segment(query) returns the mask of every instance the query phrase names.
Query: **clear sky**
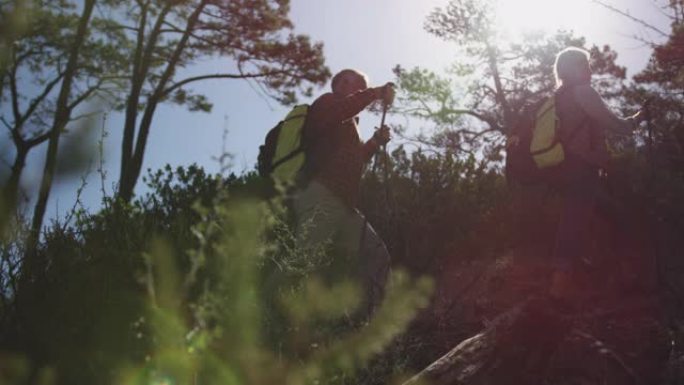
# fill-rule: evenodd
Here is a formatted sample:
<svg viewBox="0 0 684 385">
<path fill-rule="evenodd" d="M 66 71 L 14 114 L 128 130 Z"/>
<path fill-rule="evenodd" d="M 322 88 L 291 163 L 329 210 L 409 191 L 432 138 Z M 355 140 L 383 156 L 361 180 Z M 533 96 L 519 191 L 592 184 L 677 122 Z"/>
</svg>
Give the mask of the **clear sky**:
<svg viewBox="0 0 684 385">
<path fill-rule="evenodd" d="M 446 5 L 446 0 L 291 0 L 291 15 L 296 32 L 308 34 L 315 41 L 323 41 L 327 63 L 333 72 L 349 67 L 360 69 L 368 74 L 373 85 L 392 80 L 391 68 L 398 64 L 408 68 L 419 65 L 440 72 L 455 58 L 455 45 L 441 41 L 423 30 L 423 23 L 428 13 L 436 7 Z M 214 158 L 221 154 L 223 131 L 227 129 L 226 150 L 233 155 L 233 170 L 239 172 L 252 169 L 261 143 L 266 132 L 283 117 L 287 109 L 263 98 L 246 82 L 230 80 L 196 83 L 193 89 L 207 95 L 214 104 L 212 113 L 191 113 L 179 107 L 170 105 L 159 108 L 153 124 L 143 167 L 157 169 L 168 163 L 174 166 L 198 163 L 211 172 L 217 172 L 220 166 Z M 632 36 L 658 39 L 644 28 L 588 0 L 501 0 L 501 22 L 514 33 L 524 26 L 570 29 L 587 38 L 590 44 L 610 44 L 619 54 L 618 63 L 628 67 L 628 77 L 637 72 L 646 64 L 650 50 Z M 111 194 L 118 175 L 122 121 L 121 114 L 110 113 L 105 123 L 108 134 L 105 143 L 106 190 Z M 650 0 L 607 0 L 614 5 L 667 30 L 667 21 Z M 78 178 L 60 181 L 53 192 L 48 210 L 48 217 L 62 216 L 73 204 Z M 81 198 L 90 209 L 98 208 L 101 197 L 99 175 L 93 171 L 87 178 L 88 183 Z M 213 59 L 189 71 L 193 73 L 219 72 L 228 63 Z M 369 137 L 378 117 L 364 114 L 361 123 L 361 136 Z M 42 146 L 29 161 L 29 167 L 34 169 L 42 167 Z M 23 182 L 29 187 L 37 182 L 37 173 L 30 173 Z M 136 192 L 140 193 L 145 190 L 139 181 Z M 101 117 L 95 126 L 100 131 L 102 123 Z"/>
</svg>

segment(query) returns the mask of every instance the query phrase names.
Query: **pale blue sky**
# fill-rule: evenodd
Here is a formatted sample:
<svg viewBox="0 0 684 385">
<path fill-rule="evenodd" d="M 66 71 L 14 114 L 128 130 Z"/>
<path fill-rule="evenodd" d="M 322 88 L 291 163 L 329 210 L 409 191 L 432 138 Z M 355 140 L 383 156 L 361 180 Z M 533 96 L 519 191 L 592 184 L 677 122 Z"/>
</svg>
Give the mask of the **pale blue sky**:
<svg viewBox="0 0 684 385">
<path fill-rule="evenodd" d="M 455 58 L 455 46 L 440 40 L 424 31 L 422 26 L 427 14 L 437 6 L 444 6 L 448 0 L 291 0 L 291 15 L 296 32 L 308 34 L 315 41 L 323 41 L 327 64 L 333 72 L 348 67 L 360 69 L 368 74 L 373 85 L 392 80 L 391 68 L 398 64 L 408 68 L 419 65 L 440 72 Z M 231 80 L 196 83 L 193 89 L 207 95 L 214 104 L 212 113 L 191 113 L 179 107 L 168 105 L 158 109 L 149 139 L 144 168 L 158 169 L 168 163 L 174 166 L 198 163 L 211 172 L 218 172 L 219 166 L 213 158 L 221 154 L 224 126 L 228 129 L 226 150 L 234 155 L 233 170 L 237 172 L 253 169 L 260 142 L 266 133 L 288 110 L 258 95 L 246 82 Z M 559 26 L 571 29 L 587 38 L 590 44 L 610 44 L 619 54 L 618 63 L 628 66 L 630 77 L 645 65 L 650 51 L 631 36 L 637 33 L 655 39 L 647 30 L 587 0 L 500 0 L 506 4 L 508 24 L 517 25 L 510 12 L 510 3 L 527 4 L 533 8 L 541 4 L 557 4 L 558 8 L 545 6 L 537 11 L 547 13 L 535 17 L 534 11 L 525 12 L 526 18 L 557 18 Z M 106 126 L 105 167 L 108 173 L 105 185 L 110 195 L 118 176 L 122 119 L 120 114 L 113 113 L 108 116 Z M 77 179 L 60 181 L 53 192 L 48 210 L 48 217 L 62 216 L 73 203 Z M 612 3 L 667 30 L 665 19 L 649 0 L 613 0 Z M 82 197 L 86 206 L 92 209 L 98 208 L 101 197 L 99 175 L 92 171 Z M 369 136 L 378 117 L 363 114 L 360 133 L 364 138 Z M 220 72 L 225 62 L 215 60 L 194 68 L 190 72 Z M 39 148 L 29 162 L 29 168 L 42 167 L 43 148 Z M 23 182 L 27 186 L 35 186 L 38 173 L 29 173 Z M 568 4 L 575 4 L 581 11 L 569 18 Z M 139 195 L 144 189 L 139 181 L 136 191 Z M 566 16 L 548 15 L 555 10 Z M 101 121 L 96 124 L 99 132 Z M 97 167 L 94 159 L 93 170 Z"/>
</svg>

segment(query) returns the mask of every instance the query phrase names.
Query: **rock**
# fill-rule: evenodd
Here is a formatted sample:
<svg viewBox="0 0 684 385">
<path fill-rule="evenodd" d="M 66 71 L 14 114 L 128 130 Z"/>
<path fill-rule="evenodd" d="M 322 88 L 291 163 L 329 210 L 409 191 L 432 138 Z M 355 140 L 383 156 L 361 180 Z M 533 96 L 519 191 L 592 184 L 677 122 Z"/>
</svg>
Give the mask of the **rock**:
<svg viewBox="0 0 684 385">
<path fill-rule="evenodd" d="M 425 382 L 436 385 L 533 384 L 649 384 L 661 382 L 663 370 L 668 359 L 668 337 L 663 327 L 652 314 L 651 302 L 631 299 L 620 306 L 595 309 L 591 311 L 564 311 L 548 299 L 538 298 L 524 301 L 503 313 L 487 324 L 483 331 L 465 340 L 404 384 L 413 385 Z"/>
</svg>

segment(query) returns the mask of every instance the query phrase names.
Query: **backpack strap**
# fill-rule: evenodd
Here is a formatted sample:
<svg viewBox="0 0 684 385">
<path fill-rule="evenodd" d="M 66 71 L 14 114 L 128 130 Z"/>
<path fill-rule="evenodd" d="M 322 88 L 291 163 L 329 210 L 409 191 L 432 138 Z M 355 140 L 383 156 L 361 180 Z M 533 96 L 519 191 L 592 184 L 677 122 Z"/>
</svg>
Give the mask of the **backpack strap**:
<svg viewBox="0 0 684 385">
<path fill-rule="evenodd" d="M 294 150 L 287 155 L 283 157 L 276 162 L 271 165 L 272 170 L 276 168 L 282 164 L 285 163 L 299 154 L 304 151 L 304 146 L 300 144 L 300 147 Z"/>
</svg>

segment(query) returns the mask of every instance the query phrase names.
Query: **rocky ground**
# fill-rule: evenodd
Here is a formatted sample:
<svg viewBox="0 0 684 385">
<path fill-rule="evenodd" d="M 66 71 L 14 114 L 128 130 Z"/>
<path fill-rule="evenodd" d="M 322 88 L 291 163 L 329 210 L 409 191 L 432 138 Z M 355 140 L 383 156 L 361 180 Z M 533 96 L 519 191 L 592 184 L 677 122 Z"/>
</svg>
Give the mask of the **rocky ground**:
<svg viewBox="0 0 684 385">
<path fill-rule="evenodd" d="M 571 304 L 550 300 L 546 294 L 551 271 L 547 258 L 519 252 L 501 257 L 492 262 L 460 267 L 449 272 L 450 279 L 442 279 L 441 300 L 437 300 L 433 310 L 435 319 L 452 320 L 450 314 L 458 313 L 462 328 L 464 320 L 478 320 L 480 331 L 461 338 L 457 344 L 406 384 L 414 384 L 426 379 L 432 384 L 683 384 L 684 357 L 677 342 L 680 338 L 669 316 L 658 278 L 655 257 L 645 243 L 634 238 L 625 249 L 608 256 L 605 250 L 597 249 L 602 257 L 584 261 L 578 280 L 586 290 L 583 297 Z M 448 331 L 458 326 L 445 323 L 440 328 L 445 336 L 436 340 L 449 341 Z"/>
</svg>

